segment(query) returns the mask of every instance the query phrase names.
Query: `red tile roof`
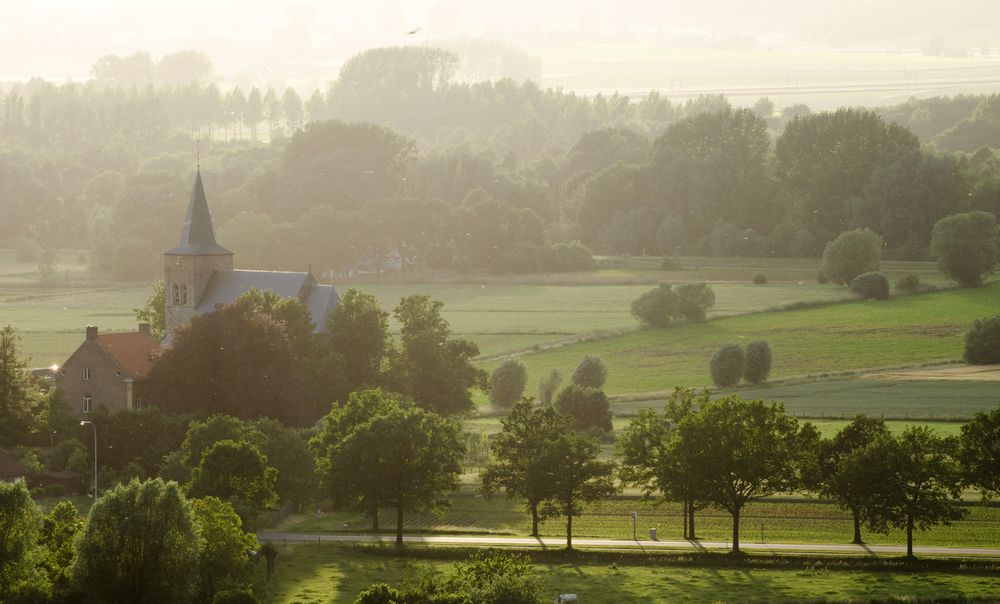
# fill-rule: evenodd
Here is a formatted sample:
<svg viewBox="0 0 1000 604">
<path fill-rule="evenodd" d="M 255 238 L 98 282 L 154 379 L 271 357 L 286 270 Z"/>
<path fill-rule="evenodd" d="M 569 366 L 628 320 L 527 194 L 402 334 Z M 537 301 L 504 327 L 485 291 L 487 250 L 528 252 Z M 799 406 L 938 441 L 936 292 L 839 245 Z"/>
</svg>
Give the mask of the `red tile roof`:
<svg viewBox="0 0 1000 604">
<path fill-rule="evenodd" d="M 98 341 L 101 346 L 131 378 L 144 378 L 148 376 L 151 366 L 151 355 L 160 349 L 158 341 L 142 332 L 99 334 Z"/>
</svg>

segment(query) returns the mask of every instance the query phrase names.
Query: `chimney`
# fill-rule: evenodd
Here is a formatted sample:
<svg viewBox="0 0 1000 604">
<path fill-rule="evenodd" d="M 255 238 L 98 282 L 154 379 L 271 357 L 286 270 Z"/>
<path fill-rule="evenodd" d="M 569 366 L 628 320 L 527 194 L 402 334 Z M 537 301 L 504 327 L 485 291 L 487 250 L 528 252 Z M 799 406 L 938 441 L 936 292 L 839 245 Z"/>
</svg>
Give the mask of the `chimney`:
<svg viewBox="0 0 1000 604">
<path fill-rule="evenodd" d="M 150 327 L 149 323 L 138 323 L 138 332 L 150 338 Z"/>
<path fill-rule="evenodd" d="M 96 326 L 88 325 L 86 329 L 86 339 L 91 340 L 96 339 L 98 334 L 98 327 Z"/>
</svg>

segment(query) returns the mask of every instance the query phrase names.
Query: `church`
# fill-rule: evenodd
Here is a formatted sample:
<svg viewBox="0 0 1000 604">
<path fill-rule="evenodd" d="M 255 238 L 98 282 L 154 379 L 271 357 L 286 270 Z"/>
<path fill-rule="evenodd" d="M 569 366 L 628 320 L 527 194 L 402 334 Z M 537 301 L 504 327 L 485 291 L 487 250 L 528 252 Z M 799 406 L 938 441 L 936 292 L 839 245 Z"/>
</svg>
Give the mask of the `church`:
<svg viewBox="0 0 1000 604">
<path fill-rule="evenodd" d="M 162 345 L 169 346 L 174 331 L 193 317 L 212 312 L 221 306 L 232 302 L 251 289 L 271 291 L 283 297 L 294 297 L 308 308 L 316 333 L 325 333 L 327 318 L 340 299 L 333 285 L 319 285 L 310 271 L 296 272 L 245 270 L 234 270 L 234 253 L 216 242 L 212 220 L 199 168 L 196 175 L 179 243 L 164 253 L 165 265 L 164 282 L 166 335 L 161 343 L 150 337 L 149 325 L 140 325 L 136 332 L 99 334 L 97 326 L 87 326 L 85 341 L 54 374 L 55 385 L 61 390 L 71 408 L 82 418 L 102 406 L 110 413 L 139 409 L 148 404 L 146 383 L 153 358 Z"/>
<path fill-rule="evenodd" d="M 242 294 L 252 289 L 269 290 L 283 297 L 295 297 L 308 308 L 316 333 L 325 333 L 326 319 L 339 300 L 339 295 L 333 285 L 318 285 L 311 271 L 301 272 L 234 270 L 233 253 L 216 242 L 213 225 L 199 169 L 196 176 L 179 244 L 164 252 L 165 266 L 164 278 L 166 335 L 165 343 L 168 343 L 174 330 L 196 316 L 212 312 L 220 305 L 231 303 Z"/>
</svg>

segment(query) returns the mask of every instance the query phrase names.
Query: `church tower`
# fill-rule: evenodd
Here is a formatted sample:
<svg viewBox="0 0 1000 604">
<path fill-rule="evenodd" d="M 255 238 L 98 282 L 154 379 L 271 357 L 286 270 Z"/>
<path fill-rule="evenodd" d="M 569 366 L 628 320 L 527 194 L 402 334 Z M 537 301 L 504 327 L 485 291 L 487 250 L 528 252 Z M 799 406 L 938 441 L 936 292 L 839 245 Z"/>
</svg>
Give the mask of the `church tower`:
<svg viewBox="0 0 1000 604">
<path fill-rule="evenodd" d="M 166 330 L 168 337 L 176 327 L 187 322 L 195 315 L 195 311 L 215 271 L 233 271 L 233 253 L 216 242 L 211 218 L 199 168 L 196 176 L 179 244 L 164 253 L 165 263 L 164 285 Z"/>
</svg>

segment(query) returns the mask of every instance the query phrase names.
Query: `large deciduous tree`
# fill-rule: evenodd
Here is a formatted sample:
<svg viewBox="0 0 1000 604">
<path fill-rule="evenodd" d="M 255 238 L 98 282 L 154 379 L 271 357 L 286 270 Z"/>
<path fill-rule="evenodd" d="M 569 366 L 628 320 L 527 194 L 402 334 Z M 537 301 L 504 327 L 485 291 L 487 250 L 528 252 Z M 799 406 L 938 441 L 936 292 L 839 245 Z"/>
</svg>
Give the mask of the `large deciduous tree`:
<svg viewBox="0 0 1000 604">
<path fill-rule="evenodd" d="M 0 481 L 0 594 L 13 595 L 30 591 L 37 572 L 37 545 L 42 522 L 42 515 L 37 505 L 32 499 L 24 482 L 20 480 L 15 482 Z"/>
<path fill-rule="evenodd" d="M 641 487 L 645 499 L 651 497 L 653 493 L 659 492 L 664 500 L 684 502 L 684 539 L 696 539 L 695 522 L 695 511 L 705 503 L 696 499 L 700 494 L 698 487 L 699 475 L 690 471 L 690 466 L 697 463 L 697 459 L 690 459 L 691 449 L 677 446 L 677 441 L 674 437 L 677 422 L 709 401 L 708 391 L 704 390 L 699 393 L 691 389 L 677 387 L 672 394 L 662 414 L 650 409 L 644 409 L 629 423 L 615 444 L 620 458 L 617 474 L 624 485 Z"/>
<path fill-rule="evenodd" d="M 966 483 L 980 489 L 985 493 L 1000 494 L 1000 406 L 989 413 L 981 412 L 976 414 L 972 421 L 962 426 L 959 457 Z"/>
<path fill-rule="evenodd" d="M 1000 235 L 997 230 L 996 217 L 987 212 L 978 211 L 949 216 L 941 219 L 933 227 L 931 238 L 931 254 L 937 258 L 938 268 L 946 276 L 964 286 L 975 286 L 981 284 L 985 278 L 995 271 L 1000 255 Z"/>
<path fill-rule="evenodd" d="M 538 536 L 538 524 L 543 518 L 541 503 L 552 495 L 553 473 L 561 471 L 559 467 L 553 465 L 554 443 L 573 430 L 570 419 L 551 408 L 535 408 L 533 399 L 525 398 L 514 404 L 507 416 L 500 420 L 502 428 L 490 444 L 491 460 L 483 470 L 481 491 L 487 498 L 502 489 L 511 497 L 522 498 L 532 517 L 532 536 Z"/>
<path fill-rule="evenodd" d="M 949 524 L 967 514 L 967 510 L 958 507 L 955 502 L 959 498 L 961 489 L 961 469 L 955 458 L 957 442 L 953 439 L 940 437 L 927 426 L 910 426 L 898 437 L 880 438 L 856 452 L 857 459 L 853 461 L 861 471 L 858 479 L 873 487 L 873 492 L 866 505 L 865 520 L 872 530 L 886 532 L 890 526 L 905 530 L 907 538 L 907 556 L 913 558 L 913 534 L 915 530 L 924 530 L 937 524 Z"/>
<path fill-rule="evenodd" d="M 856 109 L 840 109 L 836 111 L 796 116 L 787 126 L 775 145 L 776 172 L 782 191 L 803 225 L 810 231 L 830 237 L 849 228 L 849 205 L 852 199 L 860 197 L 877 167 L 894 162 L 901 154 L 919 149 L 920 143 L 916 135 L 904 127 L 886 122 L 875 112 Z"/>
<path fill-rule="evenodd" d="M 214 497 L 231 502 L 245 520 L 253 520 L 263 510 L 276 504 L 278 500 L 274 487 L 279 472 L 268 464 L 267 459 L 254 444 L 223 439 L 206 449 L 187 486 L 187 492 L 192 497 Z"/>
<path fill-rule="evenodd" d="M 200 580 L 197 590 L 199 600 L 210 603 L 216 593 L 225 589 L 247 586 L 252 579 L 253 567 L 251 563 L 250 553 L 256 551 L 258 544 L 255 534 L 244 531 L 242 522 L 230 503 L 215 497 L 191 499 L 190 504 L 202 543 L 197 563 Z"/>
<path fill-rule="evenodd" d="M 401 384 L 403 392 L 411 397 L 421 407 L 446 415 L 466 412 L 472 409 L 471 388 L 486 389 L 488 373 L 472 365 L 470 360 L 480 353 L 475 343 L 462 339 L 450 339 L 450 328 L 448 322 L 441 316 L 442 302 L 433 300 L 423 295 L 413 295 L 402 299 L 394 312 L 401 325 L 401 348 L 394 371 Z"/>
<path fill-rule="evenodd" d="M 790 491 L 802 484 L 803 468 L 815 454 L 819 436 L 810 423 L 800 427 L 796 419 L 785 414 L 783 404 L 775 402 L 768 404 L 760 400 L 746 401 L 735 395 L 711 401 L 681 420 L 677 429 L 677 445 L 686 451 L 684 458 L 692 462 L 688 468 L 699 492 L 695 499 L 707 501 L 729 512 L 732 517 L 733 553 L 739 553 L 741 511 L 746 504 L 774 494 Z"/>
<path fill-rule="evenodd" d="M 75 576 L 82 590 L 100 601 L 117 602 L 143 602 L 168 604 L 192 600 L 199 578 L 194 565 L 200 553 L 201 544 L 190 505 L 176 484 L 154 479 L 144 482 L 134 480 L 104 493 L 91 509 L 85 531 L 80 541 Z"/>
<path fill-rule="evenodd" d="M 373 502 L 396 508 L 396 546 L 403 546 L 403 521 L 405 512 L 422 511 L 449 505 L 447 495 L 457 488 L 465 446 L 461 438 L 461 430 L 456 422 L 416 407 L 405 407 L 390 401 L 385 411 L 353 427 L 338 446 L 327 450 L 329 457 L 319 465 L 328 475 L 338 479 L 336 486 L 347 497 L 352 497 L 369 505 Z"/>
<path fill-rule="evenodd" d="M 322 418 L 319 431 L 310 441 L 309 445 L 315 456 L 317 473 L 320 478 L 319 490 L 338 504 L 356 507 L 364 511 L 371 520 L 373 533 L 379 530 L 379 507 L 385 504 L 381 478 L 371 473 L 362 471 L 343 462 L 342 451 L 344 441 L 353 430 L 378 416 L 388 413 L 402 405 L 397 397 L 380 389 L 372 389 L 351 393 L 344 402 L 335 405 L 327 415 Z M 345 484 L 351 484 L 350 490 L 341 487 Z"/>
<path fill-rule="evenodd" d="M 554 470 L 550 484 L 551 494 L 544 504 L 543 513 L 548 516 L 562 515 L 566 517 L 566 542 L 567 550 L 572 549 L 572 524 L 574 516 L 582 512 L 582 504 L 602 499 L 613 494 L 617 491 L 613 481 L 614 462 L 598 460 L 601 445 L 597 439 L 589 435 L 573 433 L 565 433 L 549 445 L 547 457 Z"/>
<path fill-rule="evenodd" d="M 870 503 L 877 485 L 867 480 L 866 470 L 858 465 L 859 457 L 853 453 L 890 435 L 883 419 L 859 415 L 831 439 L 822 441 L 819 450 L 818 477 L 818 489 L 823 495 L 835 500 L 843 507 L 851 512 L 853 521 L 853 543 L 862 545 L 861 524 L 865 517 L 866 506 Z"/>
<path fill-rule="evenodd" d="M 315 412 L 308 396 L 302 369 L 294 346 L 283 324 L 258 310 L 252 300 L 241 298 L 207 315 L 193 317 L 190 323 L 175 330 L 172 345 L 157 358 L 150 373 L 151 395 L 158 406 L 171 413 L 205 410 L 246 419 L 271 417 L 287 424 L 309 423 Z"/>
<path fill-rule="evenodd" d="M 337 305 L 331 313 L 328 322 L 328 332 L 329 354 L 338 354 L 343 357 L 347 384 L 352 391 L 364 386 L 371 387 L 379 385 L 390 347 L 388 331 L 388 321 L 389 313 L 381 309 L 376 298 L 370 294 L 351 288 L 344 293 Z"/>
</svg>

